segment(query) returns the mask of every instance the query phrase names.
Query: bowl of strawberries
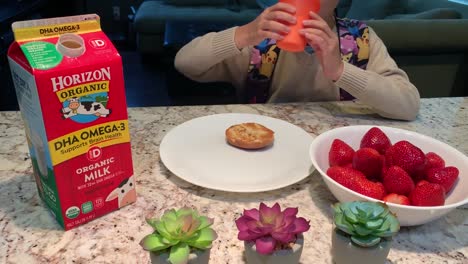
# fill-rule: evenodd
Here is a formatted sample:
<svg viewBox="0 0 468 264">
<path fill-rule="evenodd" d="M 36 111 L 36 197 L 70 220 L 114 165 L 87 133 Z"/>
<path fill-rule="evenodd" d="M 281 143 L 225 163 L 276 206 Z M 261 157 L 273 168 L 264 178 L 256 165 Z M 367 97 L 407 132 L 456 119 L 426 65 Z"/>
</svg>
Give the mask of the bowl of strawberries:
<svg viewBox="0 0 468 264">
<path fill-rule="evenodd" d="M 386 202 L 392 212 L 396 214 L 402 226 L 411 226 L 424 224 L 439 218 L 448 213 L 455 208 L 468 203 L 468 158 L 463 153 L 448 145 L 431 137 L 407 130 L 382 126 L 350 126 L 333 129 L 323 133 L 314 139 L 310 147 L 310 154 L 313 165 L 320 173 L 327 186 L 334 196 L 341 202 L 362 200 Z"/>
</svg>

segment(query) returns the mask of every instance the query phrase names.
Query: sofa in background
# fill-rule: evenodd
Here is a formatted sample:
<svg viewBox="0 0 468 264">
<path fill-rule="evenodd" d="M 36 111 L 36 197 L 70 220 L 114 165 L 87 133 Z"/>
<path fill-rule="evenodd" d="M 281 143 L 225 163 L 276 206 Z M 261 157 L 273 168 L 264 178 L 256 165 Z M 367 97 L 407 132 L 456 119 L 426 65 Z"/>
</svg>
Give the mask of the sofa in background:
<svg viewBox="0 0 468 264">
<path fill-rule="evenodd" d="M 366 21 L 376 32 L 386 45 L 391 55 L 402 69 L 406 71 L 410 79 L 417 87 L 422 97 L 468 96 L 468 6 L 446 0 L 377 0 L 373 1 L 361 0 L 340 1 L 342 11 L 349 17 Z M 369 7 L 361 8 L 355 4 Z M 350 5 L 344 5 L 346 1 Z"/>
<path fill-rule="evenodd" d="M 391 55 L 402 69 L 407 72 L 411 80 L 418 88 L 422 97 L 468 96 L 468 6 L 447 0 L 341 0 L 338 9 L 339 16 L 359 19 L 367 22 L 377 33 L 386 45 Z M 251 21 L 262 12 L 262 7 L 254 0 L 156 0 L 143 2 L 136 14 L 134 25 L 137 36 L 137 48 L 143 55 L 165 53 L 167 46 L 177 49 L 192 38 L 211 31 L 217 31 L 236 25 L 241 25 Z"/>
</svg>

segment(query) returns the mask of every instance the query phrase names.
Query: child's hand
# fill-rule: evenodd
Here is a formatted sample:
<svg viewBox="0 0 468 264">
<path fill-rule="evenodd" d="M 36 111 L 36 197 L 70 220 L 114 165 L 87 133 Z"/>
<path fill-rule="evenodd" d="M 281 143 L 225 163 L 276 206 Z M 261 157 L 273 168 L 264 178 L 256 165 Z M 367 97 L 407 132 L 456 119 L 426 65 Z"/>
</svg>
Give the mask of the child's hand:
<svg viewBox="0 0 468 264">
<path fill-rule="evenodd" d="M 328 24 L 317 14 L 313 12 L 310 12 L 311 20 L 304 20 L 303 22 L 304 28 L 300 32 L 306 39 L 309 44 L 314 50 L 322 66 L 324 75 L 331 80 L 336 81 L 341 77 L 344 66 L 341 57 L 337 33 L 332 31 Z"/>
<path fill-rule="evenodd" d="M 294 14 L 296 10 L 294 6 L 284 3 L 278 3 L 266 9 L 253 21 L 241 27 L 237 28 L 235 35 L 235 43 L 239 49 L 249 46 L 258 45 L 263 39 L 270 38 L 276 40 L 280 40 L 284 38 L 283 35 L 286 35 L 290 30 L 289 26 L 284 23 L 295 24 L 297 19 L 291 14 Z"/>
</svg>

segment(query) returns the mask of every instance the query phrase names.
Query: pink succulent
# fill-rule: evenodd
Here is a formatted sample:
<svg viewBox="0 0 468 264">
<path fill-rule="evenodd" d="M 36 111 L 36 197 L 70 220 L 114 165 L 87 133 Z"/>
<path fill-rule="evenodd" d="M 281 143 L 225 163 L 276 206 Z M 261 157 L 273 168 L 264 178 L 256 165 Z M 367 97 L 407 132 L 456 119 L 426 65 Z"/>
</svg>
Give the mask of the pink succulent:
<svg viewBox="0 0 468 264">
<path fill-rule="evenodd" d="M 298 208 L 287 208 L 282 212 L 280 206 L 277 202 L 271 208 L 261 202 L 259 209 L 244 210 L 244 214 L 240 218 L 235 221 L 239 231 L 238 238 L 240 240 L 251 242 L 255 242 L 257 252 L 261 254 L 271 254 L 277 248 L 282 245 L 286 245 L 295 241 L 298 234 L 308 231 L 310 227 L 309 221 L 307 221 L 301 217 L 295 217 L 298 212 Z"/>
</svg>

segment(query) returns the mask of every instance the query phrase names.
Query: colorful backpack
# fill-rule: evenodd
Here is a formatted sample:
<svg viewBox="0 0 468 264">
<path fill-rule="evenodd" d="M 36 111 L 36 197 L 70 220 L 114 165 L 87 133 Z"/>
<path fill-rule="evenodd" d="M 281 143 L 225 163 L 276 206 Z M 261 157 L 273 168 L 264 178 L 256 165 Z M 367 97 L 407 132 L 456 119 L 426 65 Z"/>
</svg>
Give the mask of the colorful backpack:
<svg viewBox="0 0 468 264">
<path fill-rule="evenodd" d="M 253 48 L 251 54 L 246 83 L 246 95 L 248 103 L 265 103 L 268 99 L 271 82 L 275 67 L 281 51 L 277 46 L 275 40 L 266 39 Z M 336 19 L 336 26 L 338 30 L 340 45 L 342 60 L 350 63 L 362 69 L 366 69 L 369 58 L 369 29 L 367 25 L 357 20 L 345 19 Z M 351 100 L 356 99 L 351 95 L 340 87 L 340 100 Z M 309 46 L 306 49 L 307 52 L 313 52 Z"/>
</svg>

